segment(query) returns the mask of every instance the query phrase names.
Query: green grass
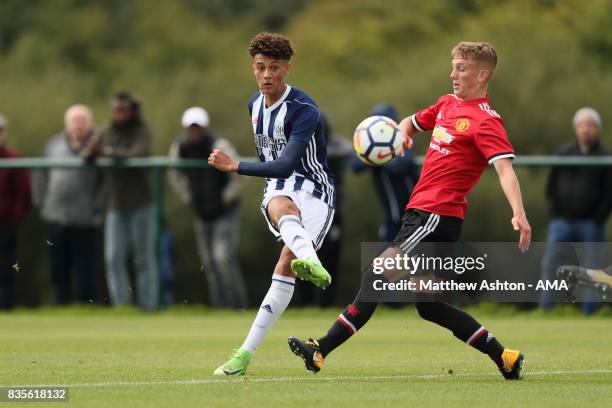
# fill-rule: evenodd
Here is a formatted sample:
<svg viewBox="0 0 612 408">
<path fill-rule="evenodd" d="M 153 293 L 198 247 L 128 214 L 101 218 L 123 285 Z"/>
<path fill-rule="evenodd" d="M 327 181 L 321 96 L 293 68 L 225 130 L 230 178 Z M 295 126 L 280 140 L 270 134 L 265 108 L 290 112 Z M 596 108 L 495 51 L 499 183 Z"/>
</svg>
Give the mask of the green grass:
<svg viewBox="0 0 612 408">
<path fill-rule="evenodd" d="M 519 314 L 507 309 L 481 307 L 471 311 L 507 345 L 526 352 L 525 378 L 519 382 L 505 382 L 487 357 L 461 343 L 445 330 L 420 320 L 412 309 L 398 311 L 380 310 L 361 332 L 329 357 L 322 372 L 314 376 L 306 372 L 301 361 L 289 352 L 286 342 L 288 335 L 315 336 L 323 334 L 337 315 L 337 310 L 290 310 L 270 333 L 254 359 L 245 378 L 218 379 L 210 374 L 243 339 L 255 312 L 214 312 L 201 308 L 185 308 L 157 314 L 143 314 L 131 309 L 117 310 L 81 308 L 26 310 L 0 315 L 0 385 L 37 385 L 64 384 L 70 386 L 70 406 L 148 407 L 157 406 L 205 407 L 209 406 L 322 407 L 395 406 L 446 407 L 607 406 L 612 399 L 612 319 L 608 316 L 584 318 L 572 312 L 547 315 L 536 313 Z"/>
</svg>

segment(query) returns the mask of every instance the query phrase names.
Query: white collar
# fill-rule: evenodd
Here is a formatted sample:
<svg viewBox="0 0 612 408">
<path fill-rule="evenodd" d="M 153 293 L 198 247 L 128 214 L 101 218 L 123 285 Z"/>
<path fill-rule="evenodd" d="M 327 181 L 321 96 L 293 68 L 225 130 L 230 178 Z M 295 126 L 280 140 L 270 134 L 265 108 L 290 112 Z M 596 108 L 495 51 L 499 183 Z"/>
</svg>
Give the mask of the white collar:
<svg viewBox="0 0 612 408">
<path fill-rule="evenodd" d="M 277 108 L 280 104 L 284 102 L 292 88 L 291 87 L 290 85 L 286 84 L 286 89 L 284 93 L 274 104 L 267 108 L 265 106 L 265 95 L 262 94 L 263 98 L 263 108 L 264 112 L 267 111 L 271 111 Z"/>
</svg>

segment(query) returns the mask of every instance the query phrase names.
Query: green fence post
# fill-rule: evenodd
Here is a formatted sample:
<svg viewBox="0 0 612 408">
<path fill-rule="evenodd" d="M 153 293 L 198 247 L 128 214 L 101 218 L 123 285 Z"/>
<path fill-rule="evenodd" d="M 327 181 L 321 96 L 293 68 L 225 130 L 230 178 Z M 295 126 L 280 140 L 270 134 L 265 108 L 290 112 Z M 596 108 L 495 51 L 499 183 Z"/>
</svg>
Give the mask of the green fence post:
<svg viewBox="0 0 612 408">
<path fill-rule="evenodd" d="M 157 298 L 157 308 L 159 308 L 161 304 L 162 291 L 161 284 L 161 271 L 160 271 L 162 252 L 162 243 L 161 239 L 162 229 L 164 197 L 164 180 L 165 168 L 161 166 L 154 166 L 154 200 L 155 234 L 156 250 L 157 272 L 158 289 Z"/>
</svg>

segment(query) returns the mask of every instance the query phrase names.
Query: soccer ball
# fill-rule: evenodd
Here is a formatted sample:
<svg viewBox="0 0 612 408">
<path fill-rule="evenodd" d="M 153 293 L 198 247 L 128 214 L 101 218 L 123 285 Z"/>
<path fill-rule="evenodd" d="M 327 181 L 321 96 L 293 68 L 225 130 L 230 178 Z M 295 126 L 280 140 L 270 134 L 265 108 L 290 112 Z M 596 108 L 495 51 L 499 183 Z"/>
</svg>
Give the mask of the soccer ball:
<svg viewBox="0 0 612 408">
<path fill-rule="evenodd" d="M 372 116 L 363 120 L 356 128 L 353 138 L 353 142 L 355 151 L 360 160 L 369 165 L 378 166 L 386 165 L 401 154 L 403 141 L 399 131 L 398 126 L 393 120 L 385 116 Z"/>
</svg>

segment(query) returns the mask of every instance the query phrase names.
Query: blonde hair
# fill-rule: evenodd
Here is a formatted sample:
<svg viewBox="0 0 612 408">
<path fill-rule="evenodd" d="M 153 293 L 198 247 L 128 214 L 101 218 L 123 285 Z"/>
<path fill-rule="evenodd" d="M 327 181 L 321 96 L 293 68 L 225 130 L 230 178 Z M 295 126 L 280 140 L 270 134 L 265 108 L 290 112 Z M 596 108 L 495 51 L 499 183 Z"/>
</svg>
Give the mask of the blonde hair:
<svg viewBox="0 0 612 408">
<path fill-rule="evenodd" d="M 490 43 L 484 42 L 460 42 L 451 50 L 451 58 L 460 57 L 466 59 L 471 59 L 485 64 L 491 67 L 491 71 L 489 79 L 493 76 L 497 65 L 497 54 L 494 47 Z"/>
</svg>

